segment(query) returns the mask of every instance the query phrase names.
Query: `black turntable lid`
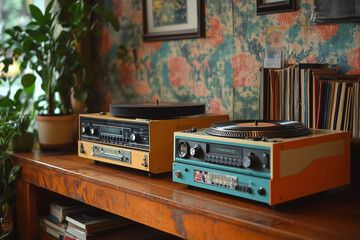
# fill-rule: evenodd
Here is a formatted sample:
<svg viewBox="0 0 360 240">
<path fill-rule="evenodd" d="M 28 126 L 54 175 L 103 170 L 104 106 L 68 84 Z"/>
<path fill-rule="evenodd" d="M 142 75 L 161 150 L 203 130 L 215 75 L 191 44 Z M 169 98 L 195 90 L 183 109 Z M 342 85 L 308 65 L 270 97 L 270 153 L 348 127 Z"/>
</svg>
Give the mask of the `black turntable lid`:
<svg viewBox="0 0 360 240">
<path fill-rule="evenodd" d="M 235 120 L 233 121 L 219 122 L 211 125 L 206 131 L 206 133 L 212 135 L 225 137 L 244 138 L 256 138 L 260 137 L 271 138 L 279 138 L 294 137 L 306 135 L 311 133 L 310 129 L 309 129 L 303 124 L 299 122 L 295 121 L 284 121 L 276 120 L 272 121 L 262 120 Z"/>
<path fill-rule="evenodd" d="M 158 102 L 154 103 L 138 103 L 116 104 L 110 104 L 110 113 L 115 116 L 119 117 L 130 118 L 157 119 L 165 119 L 176 118 L 184 116 L 196 115 L 205 113 L 205 104 L 193 103 L 188 103 L 180 102 L 176 103 L 164 102 Z"/>
</svg>

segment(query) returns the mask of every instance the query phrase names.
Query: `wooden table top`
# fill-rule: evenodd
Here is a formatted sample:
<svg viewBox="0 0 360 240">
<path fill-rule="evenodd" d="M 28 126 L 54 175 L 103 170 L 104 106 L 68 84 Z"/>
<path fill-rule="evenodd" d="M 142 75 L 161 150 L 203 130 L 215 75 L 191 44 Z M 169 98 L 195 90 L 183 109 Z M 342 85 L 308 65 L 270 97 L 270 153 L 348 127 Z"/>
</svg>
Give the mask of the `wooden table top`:
<svg viewBox="0 0 360 240">
<path fill-rule="evenodd" d="M 81 158 L 74 154 L 65 155 L 43 156 L 38 152 L 11 154 L 13 162 L 22 166 L 22 171 L 19 179 L 30 184 L 47 189 L 134 220 L 169 233 L 188 239 L 243 239 L 261 238 L 269 239 L 360 239 L 360 190 L 349 185 L 279 205 L 274 208 L 262 203 L 197 188 L 189 188 L 185 185 L 172 182 L 171 173 L 148 177 L 146 172 L 103 163 L 96 166 L 92 160 Z"/>
</svg>

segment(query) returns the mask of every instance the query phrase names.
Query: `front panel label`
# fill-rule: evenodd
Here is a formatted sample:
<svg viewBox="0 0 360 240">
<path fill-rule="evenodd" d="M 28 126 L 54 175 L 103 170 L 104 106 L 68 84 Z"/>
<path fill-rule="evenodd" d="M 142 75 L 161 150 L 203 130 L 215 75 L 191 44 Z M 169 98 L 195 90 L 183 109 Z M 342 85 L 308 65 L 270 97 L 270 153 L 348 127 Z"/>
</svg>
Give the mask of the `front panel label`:
<svg viewBox="0 0 360 240">
<path fill-rule="evenodd" d="M 210 185 L 214 185 L 231 189 L 235 189 L 238 184 L 237 185 L 238 180 L 237 177 L 232 176 L 230 175 L 222 174 L 211 172 L 198 170 L 194 170 L 194 181 L 196 182 L 208 184 Z"/>
<path fill-rule="evenodd" d="M 91 155 L 95 157 L 98 157 L 107 159 L 114 160 L 126 163 L 131 164 L 131 152 L 127 150 L 123 150 L 99 145 L 91 145 L 92 149 L 92 151 Z"/>
</svg>

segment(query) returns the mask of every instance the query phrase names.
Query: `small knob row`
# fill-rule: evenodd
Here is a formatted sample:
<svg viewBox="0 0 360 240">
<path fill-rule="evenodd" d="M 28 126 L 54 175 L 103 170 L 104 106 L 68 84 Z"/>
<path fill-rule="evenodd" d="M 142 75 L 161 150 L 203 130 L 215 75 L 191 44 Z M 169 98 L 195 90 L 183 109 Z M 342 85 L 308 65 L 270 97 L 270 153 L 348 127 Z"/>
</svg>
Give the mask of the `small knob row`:
<svg viewBox="0 0 360 240">
<path fill-rule="evenodd" d="M 92 128 L 89 126 L 84 126 L 81 128 L 81 132 L 84 134 L 91 135 L 98 135 L 98 130 L 96 128 Z"/>
<path fill-rule="evenodd" d="M 83 126 L 81 127 L 81 131 L 82 133 L 87 135 L 98 136 L 99 134 L 99 130 L 97 128 L 93 128 L 89 125 L 85 126 Z M 130 140 L 131 142 L 135 142 L 139 141 L 139 135 L 136 133 L 132 133 L 130 136 Z"/>
</svg>

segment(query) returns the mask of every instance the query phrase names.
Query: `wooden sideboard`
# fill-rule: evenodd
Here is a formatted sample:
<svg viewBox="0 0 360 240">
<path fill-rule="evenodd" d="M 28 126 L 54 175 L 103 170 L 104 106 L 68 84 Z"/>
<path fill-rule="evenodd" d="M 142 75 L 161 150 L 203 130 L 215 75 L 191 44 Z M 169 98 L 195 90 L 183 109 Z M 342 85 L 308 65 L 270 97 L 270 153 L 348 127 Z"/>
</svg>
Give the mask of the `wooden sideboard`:
<svg viewBox="0 0 360 240">
<path fill-rule="evenodd" d="M 74 199 L 133 220 L 179 237 L 198 240 L 205 239 L 321 239 L 360 239 L 360 190 L 349 186 L 342 187 L 304 198 L 292 201 L 273 208 L 261 203 L 201 189 L 188 187 L 178 183 L 173 183 L 170 173 L 150 177 L 144 172 L 112 165 L 104 164 L 95 165 L 93 161 L 79 157 L 75 154 L 63 155 L 44 156 L 36 152 L 11 154 L 11 158 L 14 163 L 23 167 L 16 183 L 17 205 L 17 227 L 19 240 L 38 239 L 37 222 L 37 216 L 45 214 L 48 209 L 48 203 L 61 195 Z"/>
</svg>

